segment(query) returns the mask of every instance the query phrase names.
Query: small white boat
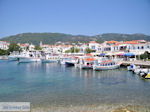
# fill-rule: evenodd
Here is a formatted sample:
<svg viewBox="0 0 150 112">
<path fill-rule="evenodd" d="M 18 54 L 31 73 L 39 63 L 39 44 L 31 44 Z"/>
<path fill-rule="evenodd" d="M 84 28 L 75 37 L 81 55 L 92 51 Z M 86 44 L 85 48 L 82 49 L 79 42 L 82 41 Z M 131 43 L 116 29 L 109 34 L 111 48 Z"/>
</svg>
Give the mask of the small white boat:
<svg viewBox="0 0 150 112">
<path fill-rule="evenodd" d="M 140 66 L 137 66 L 133 64 L 132 64 L 126 68 L 130 71 L 132 71 L 136 74 L 139 74 L 141 70 Z"/>
<path fill-rule="evenodd" d="M 132 64 L 126 68 L 130 71 L 134 71 L 137 67 L 136 65 Z"/>
<path fill-rule="evenodd" d="M 41 56 L 40 52 L 36 51 L 29 51 L 31 52 L 26 52 L 22 53 L 18 58 L 19 58 L 18 62 L 19 60 L 19 63 L 23 63 L 36 62 L 41 62 Z"/>
<path fill-rule="evenodd" d="M 83 59 L 78 59 L 77 64 L 76 62 L 75 67 L 82 69 L 92 69 L 93 67 L 93 66 L 95 59 L 93 58 L 85 58 Z"/>
<path fill-rule="evenodd" d="M 116 62 L 112 60 L 106 60 L 108 61 L 103 61 L 99 63 L 94 62 L 96 63 L 93 65 L 93 69 L 96 70 L 110 70 L 119 68 L 121 64 L 120 62 Z"/>
<path fill-rule="evenodd" d="M 71 58 L 67 60 L 66 59 L 65 65 L 68 66 L 74 66 L 75 64 L 76 62 L 77 64 L 77 58 L 75 57 L 73 57 Z"/>
<path fill-rule="evenodd" d="M 145 68 L 141 68 L 139 74 L 140 76 L 145 77 L 150 71 L 149 69 Z"/>
<path fill-rule="evenodd" d="M 41 59 L 43 63 L 47 63 L 58 62 L 60 58 L 59 56 L 50 55 L 46 55 L 45 57 Z"/>
<path fill-rule="evenodd" d="M 8 60 L 13 61 L 18 61 L 18 57 L 20 56 L 20 53 L 15 51 L 13 52 L 8 56 Z"/>
<path fill-rule="evenodd" d="M 41 59 L 40 58 L 28 57 L 20 57 L 19 59 L 19 63 L 23 63 L 36 62 L 41 62 Z"/>
<path fill-rule="evenodd" d="M 8 60 L 13 61 L 18 61 L 18 56 L 16 55 L 10 55 L 9 57 L 8 55 Z"/>
<path fill-rule="evenodd" d="M 65 65 L 67 61 L 70 61 L 70 57 L 64 57 L 60 59 L 60 63 L 61 65 Z"/>
<path fill-rule="evenodd" d="M 141 71 L 141 69 L 139 68 L 137 69 L 135 69 L 134 72 L 135 74 L 139 75 Z"/>
</svg>

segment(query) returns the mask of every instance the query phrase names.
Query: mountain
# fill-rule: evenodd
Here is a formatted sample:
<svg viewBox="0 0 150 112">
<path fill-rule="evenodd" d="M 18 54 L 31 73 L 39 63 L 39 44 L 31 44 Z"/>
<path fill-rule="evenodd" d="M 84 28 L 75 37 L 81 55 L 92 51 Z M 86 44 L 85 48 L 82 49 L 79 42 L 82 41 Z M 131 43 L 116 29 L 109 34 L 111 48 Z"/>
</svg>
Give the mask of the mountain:
<svg viewBox="0 0 150 112">
<path fill-rule="evenodd" d="M 81 35 L 75 35 L 59 33 L 23 33 L 21 34 L 14 35 L 6 37 L 5 37 L 1 39 L 0 40 L 5 41 L 21 43 L 32 43 L 37 45 L 41 41 L 45 44 L 53 44 L 59 41 L 64 42 L 68 42 L 73 43 L 71 42 L 75 43 L 79 41 L 82 42 L 86 43 L 84 42 L 94 41 L 92 40 L 100 42 L 112 40 L 120 41 L 135 40 L 145 40 L 150 41 L 150 37 L 149 35 L 139 34 L 126 34 L 112 33 L 108 33 L 91 36 Z"/>
</svg>

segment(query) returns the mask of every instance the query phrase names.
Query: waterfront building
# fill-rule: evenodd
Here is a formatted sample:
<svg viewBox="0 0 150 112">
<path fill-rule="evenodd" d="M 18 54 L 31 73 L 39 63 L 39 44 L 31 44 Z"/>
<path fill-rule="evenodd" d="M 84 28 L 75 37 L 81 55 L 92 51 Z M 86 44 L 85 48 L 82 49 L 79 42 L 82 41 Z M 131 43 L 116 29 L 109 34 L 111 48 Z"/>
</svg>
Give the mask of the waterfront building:
<svg viewBox="0 0 150 112">
<path fill-rule="evenodd" d="M 32 51 L 33 51 L 35 47 L 35 45 L 27 43 L 23 44 L 19 43 L 18 44 L 21 48 L 23 51 L 29 51 L 27 50 Z"/>
<path fill-rule="evenodd" d="M 40 46 L 44 52 L 55 54 L 65 53 L 65 51 L 70 49 L 70 48 L 74 46 L 70 45 L 66 45 L 62 44 L 63 45 L 54 45 L 44 44 L 40 44 Z"/>
<path fill-rule="evenodd" d="M 81 44 L 77 46 L 75 46 L 79 49 L 81 50 L 78 52 L 83 53 L 85 52 L 85 49 L 89 47 L 87 43 L 82 43 L 84 44 Z"/>
<path fill-rule="evenodd" d="M 5 41 L 0 41 L 0 49 L 7 50 L 10 44 L 11 43 L 9 43 Z"/>
<path fill-rule="evenodd" d="M 110 52 L 114 53 L 127 52 L 131 52 L 137 54 L 135 55 L 139 55 L 142 54 L 146 51 L 150 52 L 150 42 L 148 42 L 144 40 L 135 40 L 131 41 L 105 41 L 105 42 L 100 44 L 96 43 L 89 43 L 89 47 L 92 48 L 94 48 L 98 54 L 98 52 L 99 52 L 103 53 L 101 52 L 112 53 Z M 95 44 L 95 48 L 94 46 Z"/>
<path fill-rule="evenodd" d="M 95 51 L 98 51 L 99 50 L 99 46 L 100 44 L 98 42 L 94 41 L 90 41 L 89 44 L 89 48 Z"/>
</svg>

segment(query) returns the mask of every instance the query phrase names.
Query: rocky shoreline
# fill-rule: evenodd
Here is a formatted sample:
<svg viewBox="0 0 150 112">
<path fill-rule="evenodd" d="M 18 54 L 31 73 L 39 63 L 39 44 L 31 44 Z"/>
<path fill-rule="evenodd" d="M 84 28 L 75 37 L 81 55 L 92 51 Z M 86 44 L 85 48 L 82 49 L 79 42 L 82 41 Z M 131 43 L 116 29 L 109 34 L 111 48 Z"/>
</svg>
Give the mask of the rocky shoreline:
<svg viewBox="0 0 150 112">
<path fill-rule="evenodd" d="M 65 107 L 61 106 L 57 106 L 41 107 L 33 107 L 31 110 L 31 112 L 150 112 L 150 107 L 146 106 L 135 106 L 131 105 L 123 106 L 115 106 L 111 105 L 107 106 L 106 105 L 98 106 L 90 105 L 86 105 L 88 106 L 69 106 Z"/>
</svg>

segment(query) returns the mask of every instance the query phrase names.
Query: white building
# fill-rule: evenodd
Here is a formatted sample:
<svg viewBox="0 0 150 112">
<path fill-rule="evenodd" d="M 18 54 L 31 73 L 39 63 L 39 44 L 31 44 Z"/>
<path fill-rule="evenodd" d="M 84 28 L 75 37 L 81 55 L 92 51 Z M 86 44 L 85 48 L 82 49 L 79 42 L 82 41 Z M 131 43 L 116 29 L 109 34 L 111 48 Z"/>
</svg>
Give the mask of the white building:
<svg viewBox="0 0 150 112">
<path fill-rule="evenodd" d="M 89 48 L 93 50 L 98 51 L 100 49 L 98 49 L 100 45 L 100 44 L 95 41 L 90 41 L 89 44 Z"/>
<path fill-rule="evenodd" d="M 142 54 L 146 51 L 150 52 L 150 42 L 146 42 L 145 40 L 134 40 L 132 41 L 123 41 L 119 42 L 115 41 L 106 41 L 103 43 L 99 45 L 102 46 L 98 49 L 102 52 L 114 52 L 112 53 L 117 52 L 130 52 L 134 53 L 138 55 L 138 54 Z"/>
<path fill-rule="evenodd" d="M 4 41 L 0 41 L 0 49 L 7 50 L 10 44 L 10 43 Z"/>
</svg>

